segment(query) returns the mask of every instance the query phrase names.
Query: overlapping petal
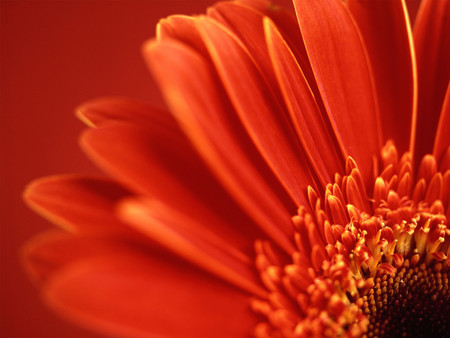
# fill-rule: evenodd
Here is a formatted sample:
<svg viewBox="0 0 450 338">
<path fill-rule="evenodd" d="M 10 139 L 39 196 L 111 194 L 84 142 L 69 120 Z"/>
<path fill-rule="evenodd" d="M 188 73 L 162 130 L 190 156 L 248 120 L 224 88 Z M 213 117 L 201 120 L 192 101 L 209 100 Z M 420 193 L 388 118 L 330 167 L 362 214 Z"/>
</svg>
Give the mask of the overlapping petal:
<svg viewBox="0 0 450 338">
<path fill-rule="evenodd" d="M 450 79 L 450 30 L 450 1 L 444 0 L 440 1 L 428 0 L 423 0 L 419 9 L 414 27 L 414 38 L 417 61 L 417 67 L 419 87 L 417 124 L 415 151 L 418 158 L 429 152 L 432 147 L 442 105 Z"/>
<path fill-rule="evenodd" d="M 449 84 L 443 104 L 437 128 L 433 149 L 433 154 L 438 160 L 443 158 L 447 150 L 450 145 L 450 84 Z"/>
<path fill-rule="evenodd" d="M 272 60 L 280 87 L 282 91 L 292 120 L 306 152 L 312 167 L 318 176 L 323 187 L 332 179 L 333 172 L 342 172 L 344 160 L 336 140 L 330 132 L 329 127 L 322 116 L 316 101 L 304 75 L 289 47 L 274 24 L 270 21 L 266 19 L 265 26 L 269 53 Z"/>
<path fill-rule="evenodd" d="M 204 219 L 199 220 L 182 213 L 173 207 L 154 200 L 126 200 L 121 204 L 119 212 L 122 219 L 165 247 L 176 253 L 181 257 L 212 273 L 252 294 L 264 297 L 266 292 L 258 285 L 251 259 L 236 248 L 234 243 L 228 241 L 217 233 L 216 227 L 221 227 L 222 220 L 214 219 L 208 224 L 214 224 L 214 229 L 210 228 Z"/>
<path fill-rule="evenodd" d="M 255 322 L 254 317 L 246 302 L 248 296 L 231 286 L 204 274 L 161 252 L 147 246 L 143 248 L 132 244 L 70 237 L 61 235 L 30 245 L 27 251 L 28 259 L 41 267 L 39 275 L 43 278 L 46 301 L 54 308 L 70 319 L 107 334 L 122 337 L 218 337 L 245 336 L 251 329 Z M 172 323 L 173 317 L 178 319 L 176 324 Z M 120 306 L 116 305 L 120 297 Z"/>
<path fill-rule="evenodd" d="M 157 127 L 150 132 L 146 128 L 134 125 L 128 125 L 120 124 L 91 130 L 87 132 L 83 138 L 83 143 L 86 150 L 100 166 L 122 181 L 139 194 L 150 196 L 171 205 L 176 205 L 178 209 L 196 219 L 202 219 L 205 224 L 213 224 L 218 215 L 233 224 L 234 228 L 224 226 L 222 235 L 237 247 L 248 249 L 251 245 L 247 239 L 258 235 L 258 230 L 230 199 L 205 168 L 199 158 L 188 145 L 179 143 Z M 207 202 L 215 200 L 215 207 L 211 207 Z M 215 231 L 220 232 L 219 225 Z M 111 143 L 115 143 L 115 147 L 111 147 Z"/>
<path fill-rule="evenodd" d="M 275 79 L 275 75 L 272 68 L 271 63 L 264 40 L 264 32 L 262 22 L 262 15 L 256 11 L 238 2 L 222 2 L 208 9 L 207 15 L 225 26 L 235 35 L 246 48 L 266 78 L 269 83 L 274 83 Z M 278 88 L 274 85 L 273 89 L 278 92 Z"/>
<path fill-rule="evenodd" d="M 179 129 L 173 116 L 166 110 L 152 106 L 150 104 L 126 98 L 102 98 L 89 101 L 77 108 L 76 115 L 89 126 L 94 127 L 101 127 L 113 123 L 125 122 L 148 127 L 160 127 L 168 132 L 172 130 L 174 134 L 179 133 Z"/>
<path fill-rule="evenodd" d="M 173 15 L 165 19 L 160 20 L 157 27 L 157 41 L 164 41 L 168 39 L 175 40 L 182 42 L 203 55 L 207 55 L 207 50 L 200 33 L 197 28 L 196 23 L 196 19 L 195 17 L 180 15 Z"/>
<path fill-rule="evenodd" d="M 264 18 L 269 18 L 273 21 L 290 48 L 302 70 L 322 112 L 323 118 L 326 118 L 327 115 L 322 102 L 320 94 L 308 57 L 302 36 L 295 16 L 289 11 L 273 3 L 262 0 L 239 0 L 235 2 L 243 7 L 248 7 L 252 9 L 260 16 L 259 26 L 262 30 L 262 23 Z M 218 7 L 220 5 L 226 7 L 220 3 L 214 7 Z M 232 13 L 228 17 L 233 18 Z M 245 26 L 241 28 L 245 31 Z M 238 10 L 238 6 L 234 9 Z"/>
<path fill-rule="evenodd" d="M 198 20 L 198 25 L 212 59 L 226 90 L 239 116 L 259 150 L 275 173 L 297 204 L 301 204 L 306 202 L 304 187 L 314 181 L 314 176 L 310 168 L 306 166 L 307 160 L 283 107 L 277 99 L 260 70 L 239 40 L 230 31 L 210 19 L 204 18 Z"/>
<path fill-rule="evenodd" d="M 219 178 L 258 224 L 283 247 L 289 251 L 290 246 L 284 234 L 292 233 L 290 215 L 274 192 L 277 183 L 268 175 L 264 175 L 265 164 L 254 154 L 255 150 L 248 143 L 247 137 L 239 127 L 239 122 L 233 118 L 232 108 L 216 89 L 217 84 L 205 60 L 188 47 L 172 41 L 168 41 L 149 45 L 146 54 L 149 59 L 149 64 L 166 95 L 166 99 L 174 113 L 203 156 Z M 268 182 L 275 183 L 268 186 Z"/>
<path fill-rule="evenodd" d="M 112 234 L 119 235 L 132 235 L 132 231 L 115 217 L 114 213 L 117 201 L 132 194 L 116 182 L 102 177 L 90 177 L 73 175 L 43 178 L 35 181 L 29 185 L 24 193 L 24 198 L 31 207 L 45 217 L 73 233 L 79 234 L 104 235 Z"/>
<path fill-rule="evenodd" d="M 410 133 L 416 128 L 412 124 L 416 115 L 417 103 L 417 80 L 413 41 L 406 6 L 402 0 L 380 1 L 349 0 L 346 3 L 361 32 L 370 61 L 372 67 L 383 129 L 384 138 L 394 140 L 397 147 L 402 152 L 410 149 L 410 142 L 414 142 L 414 139 L 410 141 Z"/>
<path fill-rule="evenodd" d="M 371 70 L 367 56 L 367 52 L 363 44 L 359 31 L 345 5 L 339 1 L 331 0 L 293 0 L 308 55 L 326 108 L 331 122 L 338 139 L 342 144 L 344 150 L 358 162 L 365 178 L 371 173 L 372 161 L 368 154 L 375 154 L 381 146 L 382 137 L 380 127 L 380 120 Z"/>
</svg>

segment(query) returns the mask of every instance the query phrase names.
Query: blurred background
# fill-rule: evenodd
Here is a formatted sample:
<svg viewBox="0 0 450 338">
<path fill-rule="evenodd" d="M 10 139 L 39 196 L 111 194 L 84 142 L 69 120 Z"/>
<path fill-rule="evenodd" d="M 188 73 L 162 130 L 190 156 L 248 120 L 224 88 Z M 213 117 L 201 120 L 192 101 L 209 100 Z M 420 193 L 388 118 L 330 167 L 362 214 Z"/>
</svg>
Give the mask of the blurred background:
<svg viewBox="0 0 450 338">
<path fill-rule="evenodd" d="M 36 289 L 23 272 L 19 255 L 21 246 L 34 235 L 50 228 L 50 224 L 29 210 L 22 201 L 21 194 L 27 183 L 38 177 L 62 173 L 92 173 L 97 171 L 79 150 L 78 137 L 85 126 L 74 117 L 73 111 L 80 103 L 93 98 L 104 96 L 126 96 L 153 102 L 159 105 L 163 104 L 141 57 L 141 44 L 153 36 L 158 19 L 174 13 L 193 14 L 203 13 L 212 0 L 190 1 L 157 0 L 139 1 L 112 1 L 106 0 L 84 1 L 55 0 L 51 1 L 26 1 L 0 0 L 0 53 L 1 59 L 0 82 L 0 152 L 0 185 L 1 202 L 0 207 L 0 337 L 8 338 L 27 337 L 88 337 L 99 337 L 63 321 L 44 306 Z"/>
</svg>

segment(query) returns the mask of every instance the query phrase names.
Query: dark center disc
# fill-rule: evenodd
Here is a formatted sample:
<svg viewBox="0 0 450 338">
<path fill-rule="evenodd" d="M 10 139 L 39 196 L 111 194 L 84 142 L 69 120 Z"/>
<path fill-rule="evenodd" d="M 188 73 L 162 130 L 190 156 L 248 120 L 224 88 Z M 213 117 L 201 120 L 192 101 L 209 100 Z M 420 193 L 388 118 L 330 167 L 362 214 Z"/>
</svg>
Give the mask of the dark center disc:
<svg viewBox="0 0 450 338">
<path fill-rule="evenodd" d="M 450 337 L 450 298 L 448 280 L 448 272 L 438 271 L 423 264 L 419 267 L 409 268 L 402 267 L 392 276 L 385 275 L 376 278 L 374 286 L 363 299 L 364 303 L 362 310 L 368 317 L 370 321 L 366 337 Z"/>
</svg>

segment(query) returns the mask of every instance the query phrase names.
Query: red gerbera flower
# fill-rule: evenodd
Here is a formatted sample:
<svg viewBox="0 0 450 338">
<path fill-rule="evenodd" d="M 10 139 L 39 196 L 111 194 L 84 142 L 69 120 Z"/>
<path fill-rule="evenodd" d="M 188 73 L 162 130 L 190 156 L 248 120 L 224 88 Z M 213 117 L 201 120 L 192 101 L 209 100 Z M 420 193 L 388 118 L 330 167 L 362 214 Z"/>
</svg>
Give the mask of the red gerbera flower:
<svg viewBox="0 0 450 338">
<path fill-rule="evenodd" d="M 448 222 L 450 215 L 450 85 L 450 6 L 447 0 L 423 0 L 412 32 L 404 1 L 322 0 L 293 0 L 297 17 L 263 0 L 242 0 L 216 4 L 203 17 L 173 16 L 159 22 L 157 37 L 144 46 L 144 55 L 169 105 L 170 113 L 140 102 L 122 99 L 103 99 L 87 103 L 78 109 L 80 118 L 93 128 L 82 135 L 82 145 L 87 154 L 112 177 L 61 176 L 41 179 L 31 184 L 24 195 L 30 206 L 67 230 L 48 233 L 30 243 L 26 250 L 27 266 L 40 285 L 50 306 L 71 319 L 107 335 L 155 337 L 262 337 L 446 335 L 450 310 L 448 282 L 450 245 Z"/>
</svg>

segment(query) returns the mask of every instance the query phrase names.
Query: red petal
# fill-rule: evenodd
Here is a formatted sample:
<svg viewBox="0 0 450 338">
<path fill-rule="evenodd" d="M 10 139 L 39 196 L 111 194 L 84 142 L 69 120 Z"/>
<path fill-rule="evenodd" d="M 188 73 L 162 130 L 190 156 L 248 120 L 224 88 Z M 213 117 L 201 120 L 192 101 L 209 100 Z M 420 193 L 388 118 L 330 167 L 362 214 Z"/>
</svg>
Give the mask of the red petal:
<svg viewBox="0 0 450 338">
<path fill-rule="evenodd" d="M 215 230 L 239 248 L 249 248 L 254 237 L 260 235 L 255 226 L 230 199 L 226 193 L 216 182 L 195 152 L 186 144 L 181 144 L 163 130 L 153 130 L 130 125 L 116 125 L 88 131 L 81 140 L 85 149 L 100 166 L 140 193 L 157 198 L 165 203 L 174 207 L 196 219 L 208 222 L 214 214 L 226 220 L 226 224 L 233 224 L 235 228 L 222 229 L 217 226 Z"/>
<path fill-rule="evenodd" d="M 240 118 L 263 156 L 298 205 L 306 204 L 305 191 L 306 187 L 313 182 L 313 177 L 309 169 L 305 164 L 305 158 L 296 135 L 289 122 L 283 107 L 277 101 L 271 89 L 255 63 L 239 40 L 229 31 L 211 19 L 203 18 L 196 21 L 220 77 L 230 98 L 233 103 Z"/>
<path fill-rule="evenodd" d="M 76 114 L 88 125 L 96 127 L 100 127 L 112 122 L 129 122 L 141 125 L 153 125 L 157 124 L 163 128 L 170 129 L 178 129 L 175 121 L 168 111 L 154 107 L 146 103 L 123 98 L 104 98 L 86 102 L 78 108 Z"/>
<path fill-rule="evenodd" d="M 439 161 L 446 151 L 450 144 L 450 83 L 449 85 L 446 94 L 439 120 L 433 150 L 433 154 L 438 161 Z"/>
<path fill-rule="evenodd" d="M 247 49 L 249 53 L 264 75 L 269 83 L 276 84 L 276 79 L 267 50 L 265 42 L 263 24 L 263 16 L 253 9 L 236 2 L 220 2 L 213 7 L 208 9 L 208 15 L 215 20 L 226 26 L 230 29 Z M 272 86 L 272 88 L 279 96 L 278 86 Z"/>
<path fill-rule="evenodd" d="M 416 50 L 419 86 L 419 95 L 416 140 L 416 152 L 415 156 L 418 160 L 425 154 L 430 152 L 432 148 L 439 117 L 450 77 L 450 1 L 424 0 L 418 12 L 414 28 L 414 38 Z"/>
<path fill-rule="evenodd" d="M 53 264 L 53 260 L 60 261 L 59 257 L 72 256 L 65 264 L 52 271 L 45 286 L 47 302 L 57 311 L 70 319 L 107 335 L 125 337 L 246 337 L 255 323 L 256 319 L 250 309 L 248 296 L 227 284 L 206 275 L 158 252 L 119 244 L 97 242 L 97 248 L 90 246 L 89 254 L 76 257 L 71 252 L 85 247 L 84 239 L 74 238 L 45 243 L 40 247 L 35 247 L 34 254 L 40 255 L 47 251 L 41 259 L 41 263 Z"/>
<path fill-rule="evenodd" d="M 377 154 L 381 145 L 381 133 L 373 86 L 372 77 L 364 47 L 361 41 L 360 34 L 344 4 L 337 0 L 293 0 L 301 30 L 314 73 L 332 124 L 348 155 L 354 157 L 366 179 L 371 172 L 372 164 L 372 155 Z"/>
<path fill-rule="evenodd" d="M 268 46 L 273 65 L 278 78 L 278 82 L 282 90 L 290 115 L 304 148 L 315 171 L 321 180 L 323 187 L 328 183 L 333 180 L 334 173 L 343 171 L 344 158 L 340 154 L 337 144 L 323 118 L 308 84 L 294 56 L 280 33 L 271 21 L 265 20 L 265 26 Z"/>
<path fill-rule="evenodd" d="M 197 51 L 199 51 L 203 55 L 207 55 L 207 51 L 206 47 L 198 30 L 195 24 L 196 19 L 194 17 L 182 15 L 174 15 L 162 20 L 158 23 L 157 31 L 157 35 L 158 41 L 163 41 L 175 39 L 180 41 Z"/>
<path fill-rule="evenodd" d="M 165 41 L 157 43 L 149 43 L 146 50 L 149 65 L 161 87 L 172 110 L 212 169 L 225 186 L 258 224 L 276 241 L 283 247 L 289 251 L 293 249 L 285 234 L 292 234 L 293 229 L 289 213 L 274 193 L 276 185 L 265 172 L 265 165 L 259 157 L 254 155 L 255 151 L 247 137 L 228 102 L 223 96 L 207 62 L 191 49 L 181 43 Z"/>
<path fill-rule="evenodd" d="M 78 239 L 74 242 L 74 236 L 63 231 L 59 230 L 53 230 L 43 233 L 37 236 L 27 243 L 23 250 L 22 254 L 27 272 L 40 284 L 46 284 L 53 274 L 71 262 L 80 259 L 101 254 L 108 250 L 114 252 L 118 252 L 119 248 L 111 241 L 106 244 L 106 241 L 87 237 L 77 237 Z"/>
<path fill-rule="evenodd" d="M 74 233 L 91 234 L 136 234 L 132 231 L 115 217 L 114 212 L 115 206 L 118 200 L 130 195 L 131 193 L 109 179 L 94 177 L 87 177 L 71 175 L 69 176 L 61 176 L 49 177 L 37 180 L 33 182 L 29 185 L 24 193 L 24 197 L 28 204 L 37 212 L 53 222 Z"/>
<path fill-rule="evenodd" d="M 375 81 L 383 131 L 385 138 L 394 140 L 397 147 L 401 153 L 410 149 L 410 129 L 406 127 L 412 125 L 412 116 L 416 115 L 417 93 L 417 82 L 413 57 L 414 49 L 411 30 L 409 23 L 407 9 L 402 1 L 372 1 L 350 0 L 346 2 L 362 34 L 372 67 Z"/>
<path fill-rule="evenodd" d="M 164 204 L 158 201 L 138 200 L 129 199 L 122 204 L 119 211 L 124 220 L 165 247 L 176 253 L 182 258 L 191 262 L 233 284 L 251 293 L 264 297 L 265 292 L 258 284 L 251 259 L 235 248 L 234 243 L 222 237 L 220 233 L 215 233 L 216 228 L 221 225 L 221 221 L 217 219 L 196 220 L 170 206 Z M 210 224 L 214 224 L 213 229 Z"/>
<path fill-rule="evenodd" d="M 405 0 L 407 7 L 412 28 L 413 27 L 415 22 L 416 17 L 419 6 L 422 0 Z"/>
<path fill-rule="evenodd" d="M 264 35 L 262 22 L 263 14 L 260 10 L 269 15 L 273 16 L 284 28 L 291 41 L 295 41 L 295 45 L 298 45 L 298 40 L 301 39 L 299 29 L 294 17 L 286 12 L 262 2 L 246 3 L 236 2 L 227 2 L 219 3 L 208 10 L 208 14 L 233 30 L 234 34 L 242 40 L 241 42 L 246 45 L 250 54 L 266 78 L 268 83 L 274 83 L 274 76 L 272 67 L 267 52 L 264 41 Z M 179 40 L 185 44 L 200 52 L 200 54 L 205 54 L 205 46 L 193 24 L 196 20 L 195 18 L 183 16 L 174 16 L 161 21 L 158 31 L 160 33 L 158 36 L 160 41 L 166 41 L 171 38 Z M 278 87 L 274 86 L 272 90 L 277 93 L 277 99 L 281 100 Z M 304 52 L 301 58 L 303 62 L 306 58 L 306 53 Z"/>
<path fill-rule="evenodd" d="M 259 14 L 261 18 L 261 22 L 264 17 L 268 17 L 272 20 L 290 48 L 300 66 L 309 85 L 324 116 L 326 116 L 326 114 L 320 94 L 308 57 L 300 30 L 296 19 L 292 12 L 283 9 L 271 2 L 256 0 L 241 0 L 236 2 L 243 7 L 250 7 Z"/>
<path fill-rule="evenodd" d="M 271 58 L 267 50 L 263 21 L 264 14 L 241 3 L 223 2 L 217 4 L 208 10 L 208 15 L 214 19 L 227 26 L 245 46 L 266 79 L 268 83 L 273 84 L 271 87 L 278 100 L 284 101 L 279 86 L 275 85 L 277 80 Z M 270 10 L 270 7 L 266 5 L 265 13 L 270 16 L 274 16 L 279 19 L 280 15 L 284 13 L 283 19 L 285 20 L 284 24 L 291 22 L 295 25 L 296 31 L 293 32 L 292 26 L 287 37 L 295 37 L 296 45 L 304 45 L 297 42 L 301 40 L 301 36 L 295 19 L 280 9 L 276 10 Z M 330 180 L 336 169 L 332 164 L 327 173 L 323 173 L 323 168 L 314 168 L 323 179 L 321 183 L 325 186 Z M 303 143 L 305 151 L 310 153 L 316 151 L 315 147 L 308 149 L 308 144 Z M 327 152 L 333 155 L 327 159 L 333 163 L 334 154 L 335 149 L 331 149 Z M 314 101 L 315 109 L 315 114 L 321 114 L 317 105 Z M 306 95 L 310 94 L 311 90 L 306 83 Z M 302 56 L 302 60 L 308 59 L 305 51 Z M 278 31 L 278 34 L 283 40 L 281 31 Z M 301 78 L 305 81 L 305 77 L 302 73 Z M 290 114 L 296 124 L 295 117 Z M 283 83 L 281 83 L 281 88 L 283 91 Z M 328 138 L 329 131 L 326 132 Z M 295 52 L 289 51 L 290 54 Z M 299 132 L 297 127 L 297 133 Z"/>
</svg>

